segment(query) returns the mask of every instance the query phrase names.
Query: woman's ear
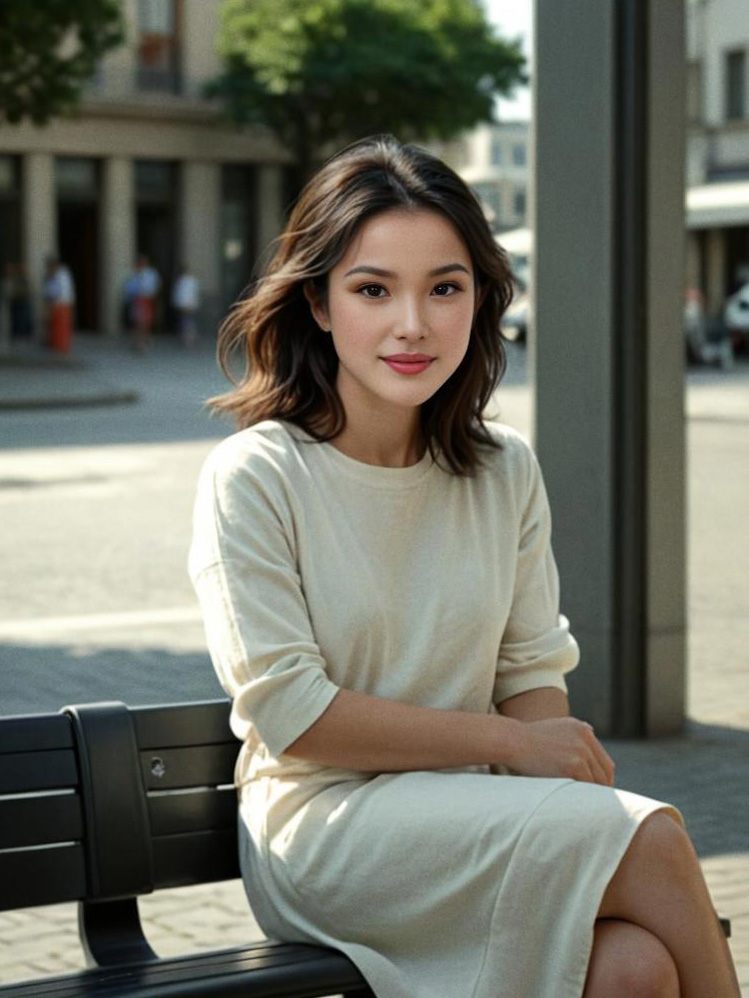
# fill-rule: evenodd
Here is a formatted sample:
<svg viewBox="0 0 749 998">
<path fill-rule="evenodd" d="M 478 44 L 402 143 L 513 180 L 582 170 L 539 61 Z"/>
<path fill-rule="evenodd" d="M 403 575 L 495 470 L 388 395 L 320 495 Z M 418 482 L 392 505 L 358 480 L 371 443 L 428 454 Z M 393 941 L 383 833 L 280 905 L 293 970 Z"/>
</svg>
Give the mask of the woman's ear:
<svg viewBox="0 0 749 998">
<path fill-rule="evenodd" d="M 323 331 L 330 332 L 330 323 L 327 309 L 322 299 L 321 292 L 315 286 L 312 280 L 308 278 L 303 285 L 303 292 L 310 306 L 313 317 Z"/>
</svg>

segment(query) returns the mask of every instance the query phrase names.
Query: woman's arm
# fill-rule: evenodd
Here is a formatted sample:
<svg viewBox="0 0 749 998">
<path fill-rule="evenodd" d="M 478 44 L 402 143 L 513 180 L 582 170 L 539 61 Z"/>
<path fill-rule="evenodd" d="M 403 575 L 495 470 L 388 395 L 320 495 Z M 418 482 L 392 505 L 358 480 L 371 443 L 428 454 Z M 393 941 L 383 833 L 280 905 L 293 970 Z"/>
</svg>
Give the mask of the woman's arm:
<svg viewBox="0 0 749 998">
<path fill-rule="evenodd" d="M 613 778 L 613 764 L 587 724 L 567 716 L 525 724 L 512 717 L 419 707 L 343 689 L 339 691 L 322 715 L 285 750 L 287 754 L 323 765 L 375 772 L 423 770 L 486 764 L 507 765 L 521 775 L 563 777 L 610 785 Z"/>
<path fill-rule="evenodd" d="M 546 687 L 528 691 L 510 698 L 498 705 L 498 709 L 503 716 L 526 722 L 544 720 L 569 716 L 569 703 L 566 694 L 560 689 L 553 687 Z"/>
</svg>

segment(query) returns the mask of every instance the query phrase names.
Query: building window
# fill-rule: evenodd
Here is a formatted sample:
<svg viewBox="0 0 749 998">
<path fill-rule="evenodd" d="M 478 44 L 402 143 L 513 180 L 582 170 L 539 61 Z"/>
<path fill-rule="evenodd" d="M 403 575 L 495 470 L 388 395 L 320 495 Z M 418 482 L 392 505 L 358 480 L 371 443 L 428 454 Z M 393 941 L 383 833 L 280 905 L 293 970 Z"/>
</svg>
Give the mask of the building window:
<svg viewBox="0 0 749 998">
<path fill-rule="evenodd" d="M 180 10 L 179 0 L 139 0 L 138 13 L 138 54 L 137 81 L 139 89 L 180 92 L 180 46 L 179 42 Z"/>
<path fill-rule="evenodd" d="M 698 60 L 693 60 L 688 63 L 687 68 L 687 121 L 694 124 L 701 122 L 702 118 L 702 63 Z"/>
<path fill-rule="evenodd" d="M 478 197 L 485 215 L 489 224 L 493 231 L 497 231 L 501 224 L 501 216 L 502 212 L 501 199 L 501 192 L 499 186 L 491 181 L 485 182 L 478 182 L 473 185 L 473 189 Z"/>
<path fill-rule="evenodd" d="M 68 157 L 58 157 L 55 162 L 55 178 L 57 193 L 62 199 L 73 200 L 88 200 L 96 198 L 98 189 L 97 161 L 93 159 Z"/>
<path fill-rule="evenodd" d="M 743 120 L 746 115 L 746 50 L 734 50 L 726 53 L 726 120 Z"/>
<path fill-rule="evenodd" d="M 498 136 L 493 136 L 491 139 L 490 154 L 490 162 L 492 166 L 501 166 L 503 162 L 503 152 L 502 143 Z"/>
<path fill-rule="evenodd" d="M 18 189 L 18 161 L 16 156 L 0 155 L 0 195 L 14 195 Z"/>
<path fill-rule="evenodd" d="M 524 189 L 519 188 L 514 192 L 513 199 L 513 207 L 515 216 L 521 219 L 525 219 L 526 209 L 526 193 Z"/>
<path fill-rule="evenodd" d="M 526 147 L 522 144 L 514 144 L 512 148 L 512 161 L 514 166 L 526 166 Z"/>
</svg>

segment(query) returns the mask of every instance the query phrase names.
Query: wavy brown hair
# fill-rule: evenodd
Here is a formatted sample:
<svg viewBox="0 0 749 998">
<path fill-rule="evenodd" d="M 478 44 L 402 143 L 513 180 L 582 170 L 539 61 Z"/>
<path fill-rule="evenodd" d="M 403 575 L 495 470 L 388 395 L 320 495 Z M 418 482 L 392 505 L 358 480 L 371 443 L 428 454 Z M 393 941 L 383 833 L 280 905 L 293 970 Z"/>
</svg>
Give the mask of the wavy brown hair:
<svg viewBox="0 0 749 998">
<path fill-rule="evenodd" d="M 431 209 L 446 217 L 462 236 L 472 259 L 480 304 L 472 327 L 467 352 L 456 371 L 420 409 L 422 440 L 436 461 L 442 456 L 450 472 L 470 476 L 481 463 L 479 448 L 498 446 L 483 422 L 482 414 L 506 367 L 506 354 L 499 320 L 512 299 L 512 277 L 507 257 L 494 239 L 477 198 L 461 178 L 441 160 L 416 145 L 400 143 L 389 134 L 359 140 L 331 157 L 306 185 L 292 211 L 265 274 L 256 281 L 245 298 L 235 304 L 219 329 L 218 362 L 235 388 L 208 401 L 218 412 L 231 414 L 240 429 L 266 419 L 283 419 L 299 426 L 318 441 L 332 440 L 342 432 L 347 418 L 336 388 L 338 359 L 330 336 L 320 334 L 302 287 L 310 280 L 324 302 L 329 271 L 340 261 L 364 220 L 394 208 Z M 231 359 L 238 351 L 245 357 L 244 375 L 236 380 L 231 372 Z"/>
</svg>

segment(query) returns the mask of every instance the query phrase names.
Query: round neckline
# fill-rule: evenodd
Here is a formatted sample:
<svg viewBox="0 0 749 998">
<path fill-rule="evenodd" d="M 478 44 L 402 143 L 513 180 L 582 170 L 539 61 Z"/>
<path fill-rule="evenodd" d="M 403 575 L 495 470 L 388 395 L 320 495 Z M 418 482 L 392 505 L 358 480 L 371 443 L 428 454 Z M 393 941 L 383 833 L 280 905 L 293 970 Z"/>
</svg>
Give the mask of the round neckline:
<svg viewBox="0 0 749 998">
<path fill-rule="evenodd" d="M 298 426 L 284 422 L 283 424 L 292 437 L 310 445 L 324 455 L 328 462 L 350 476 L 368 485 L 385 488 L 398 488 L 409 487 L 420 482 L 437 465 L 427 448 L 421 459 L 413 465 L 402 467 L 390 467 L 370 464 L 351 457 L 342 452 L 329 441 L 321 442 Z"/>
</svg>

